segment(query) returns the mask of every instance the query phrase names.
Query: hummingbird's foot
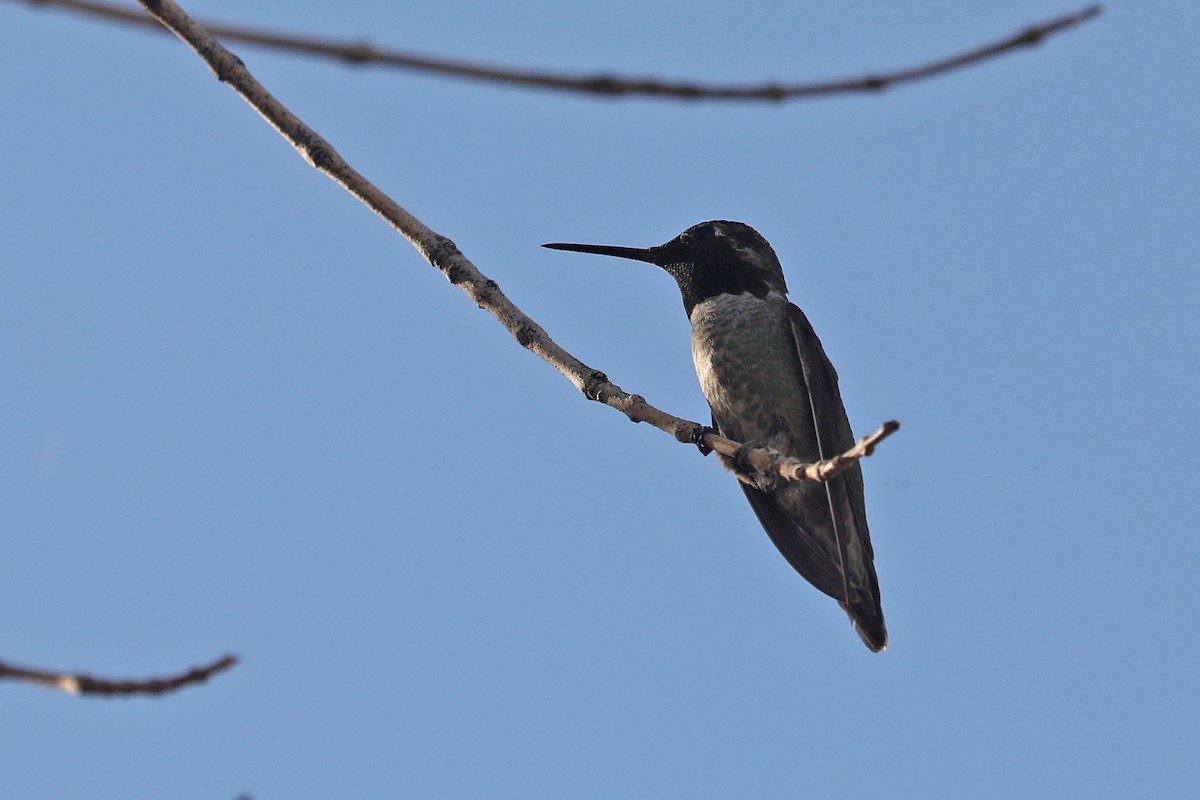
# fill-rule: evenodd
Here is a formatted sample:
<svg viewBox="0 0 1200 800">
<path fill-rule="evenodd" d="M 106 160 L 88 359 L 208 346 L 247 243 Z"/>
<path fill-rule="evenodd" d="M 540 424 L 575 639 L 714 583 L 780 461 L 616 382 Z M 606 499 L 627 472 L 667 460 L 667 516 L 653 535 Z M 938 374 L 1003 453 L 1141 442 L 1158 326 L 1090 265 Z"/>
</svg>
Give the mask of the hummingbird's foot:
<svg viewBox="0 0 1200 800">
<path fill-rule="evenodd" d="M 761 439 L 743 443 L 731 457 L 721 459 L 725 466 L 733 472 L 739 481 L 755 487 L 765 492 L 770 492 L 777 488 L 780 482 L 778 479 L 769 479 L 758 472 L 748 460 L 748 453 L 755 449 L 770 449 L 770 441 Z"/>
<path fill-rule="evenodd" d="M 713 452 L 712 448 L 703 443 L 704 437 L 708 434 L 719 435 L 719 433 L 715 428 L 708 426 L 698 426 L 693 432 L 691 439 L 692 443 L 696 445 L 702 456 L 706 456 Z"/>
</svg>

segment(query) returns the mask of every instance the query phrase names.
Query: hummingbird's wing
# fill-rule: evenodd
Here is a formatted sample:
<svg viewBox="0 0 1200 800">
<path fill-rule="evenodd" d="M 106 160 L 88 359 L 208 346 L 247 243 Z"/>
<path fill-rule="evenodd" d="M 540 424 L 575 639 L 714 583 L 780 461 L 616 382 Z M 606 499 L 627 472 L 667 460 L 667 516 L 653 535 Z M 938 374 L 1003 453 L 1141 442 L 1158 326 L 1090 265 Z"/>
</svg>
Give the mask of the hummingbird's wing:
<svg viewBox="0 0 1200 800">
<path fill-rule="evenodd" d="M 829 513 L 824 492 L 817 498 L 815 492 L 792 492 L 786 501 L 776 496 L 778 491 L 770 493 L 739 480 L 740 486 L 760 523 L 776 547 L 794 569 L 806 580 L 820 591 L 840 601 L 846 595 L 838 555 L 832 555 L 823 547 L 810 529 L 828 526 Z M 814 498 L 819 500 L 819 507 L 815 507 Z M 714 427 L 719 428 L 714 418 Z M 817 520 L 815 525 L 808 520 Z"/>
<path fill-rule="evenodd" d="M 802 576 L 821 591 L 837 599 L 853 621 L 864 643 L 875 652 L 886 648 L 887 638 L 866 518 L 861 468 L 857 464 L 819 487 L 795 483 L 770 492 L 739 482 L 759 521 L 781 553 Z M 827 459 L 852 447 L 855 442 L 839 391 L 837 375 L 810 323 L 799 308 L 789 303 L 787 313 L 812 414 L 820 459 Z"/>
<path fill-rule="evenodd" d="M 839 598 L 865 643 L 873 650 L 883 650 L 887 642 L 877 577 L 873 565 L 873 552 L 867 524 L 861 466 L 856 465 L 824 483 L 833 528 L 838 540 L 839 564 L 843 584 Z M 788 315 L 808 392 L 821 459 L 826 459 L 851 448 L 856 443 L 840 394 L 837 375 L 810 323 L 797 305 L 789 304 Z"/>
</svg>

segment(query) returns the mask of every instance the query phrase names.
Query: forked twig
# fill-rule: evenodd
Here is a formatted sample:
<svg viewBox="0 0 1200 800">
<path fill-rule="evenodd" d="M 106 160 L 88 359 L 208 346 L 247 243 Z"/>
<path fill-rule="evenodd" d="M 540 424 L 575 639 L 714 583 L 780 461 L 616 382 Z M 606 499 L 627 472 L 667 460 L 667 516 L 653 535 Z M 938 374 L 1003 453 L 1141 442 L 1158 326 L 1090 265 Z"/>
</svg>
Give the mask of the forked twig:
<svg viewBox="0 0 1200 800">
<path fill-rule="evenodd" d="M 342 159 L 330 144 L 300 120 L 253 78 L 242 62 L 170 0 L 138 0 L 145 8 L 184 41 L 207 63 L 219 80 L 229 84 L 317 170 L 327 175 L 380 216 L 411 243 L 425 259 L 505 327 L 516 341 L 556 369 L 587 397 L 622 412 L 633 422 L 647 422 L 683 442 L 700 443 L 723 452 L 738 445 L 711 432 L 699 423 L 676 417 L 652 406 L 639 396 L 628 394 L 609 381 L 605 374 L 588 366 L 553 341 L 542 327 L 526 315 L 501 291 L 497 283 L 483 275 L 449 239 L 428 228 Z M 791 465 L 790 479 L 820 480 L 833 466 L 809 470 L 801 461 Z M 751 464 L 775 471 L 781 461 L 748 455 Z M 867 453 L 853 455 L 854 448 L 845 458 L 859 458 Z"/>
</svg>

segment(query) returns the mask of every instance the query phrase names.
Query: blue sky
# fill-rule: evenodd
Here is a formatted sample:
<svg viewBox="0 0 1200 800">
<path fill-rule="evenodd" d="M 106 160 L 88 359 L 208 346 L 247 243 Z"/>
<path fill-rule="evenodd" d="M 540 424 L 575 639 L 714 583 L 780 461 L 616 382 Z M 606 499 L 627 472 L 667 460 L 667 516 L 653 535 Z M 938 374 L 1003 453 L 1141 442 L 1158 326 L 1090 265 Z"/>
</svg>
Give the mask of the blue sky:
<svg viewBox="0 0 1200 800">
<path fill-rule="evenodd" d="M 0 183 L 0 523 L 7 551 L 0 563 L 1 659 L 121 677 L 165 674 L 233 652 L 244 661 L 208 685 L 159 699 L 85 700 L 12 683 L 1 686 L 0 795 L 17 798 L 253 797 L 1063 797 L 1185 796 L 1196 784 L 1196 479 L 1200 173 L 1195 3 L 1113 3 L 1099 20 L 1028 51 L 881 95 L 768 105 L 609 100 L 480 85 L 235 47 L 257 77 L 387 192 L 458 246 L 568 350 L 665 410 L 697 420 L 707 415 L 691 366 L 687 326 L 673 282 L 653 267 L 541 250 L 547 240 L 653 245 L 706 218 L 745 220 L 768 237 L 839 372 L 849 415 L 860 434 L 893 417 L 905 427 L 865 464 L 868 508 L 892 645 L 882 656 L 867 653 L 837 607 L 798 577 L 776 553 L 728 474 L 666 436 L 590 402 L 518 345 L 375 217 L 311 169 L 177 41 L 18 3 L 0 3 L 5 180 Z M 478 4 L 209 2 L 184 6 L 199 16 L 516 66 L 726 81 L 809 80 L 904 66 L 985 42 L 1076 8 L 1042 2 L 742 3 Z"/>
</svg>

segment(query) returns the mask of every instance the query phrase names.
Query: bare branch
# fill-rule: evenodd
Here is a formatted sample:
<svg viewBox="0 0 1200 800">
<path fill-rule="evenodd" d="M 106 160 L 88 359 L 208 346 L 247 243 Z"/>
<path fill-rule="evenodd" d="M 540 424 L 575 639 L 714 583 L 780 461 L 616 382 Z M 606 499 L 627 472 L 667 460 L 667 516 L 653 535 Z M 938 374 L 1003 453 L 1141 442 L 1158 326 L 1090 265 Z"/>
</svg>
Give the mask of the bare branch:
<svg viewBox="0 0 1200 800">
<path fill-rule="evenodd" d="M 900 423 L 894 420 L 886 422 L 872 434 L 859 440 L 855 445 L 843 453 L 814 463 L 808 463 L 798 459 L 786 456 L 772 449 L 752 448 L 745 458 L 757 473 L 768 476 L 776 475 L 788 481 L 807 481 L 825 482 L 848 469 L 862 458 L 871 455 L 877 445 L 900 428 Z M 705 438 L 705 444 L 723 455 L 733 456 L 740 447 L 739 443 L 711 434 Z"/>
<path fill-rule="evenodd" d="M 74 695 L 103 695 L 107 696 L 143 694 L 158 695 L 173 691 L 188 685 L 207 681 L 213 675 L 237 664 L 237 657 L 227 655 L 206 666 L 195 668 L 175 676 L 134 681 L 129 680 L 117 681 L 98 678 L 84 674 L 57 673 L 16 666 L 0 662 L 0 679 L 14 679 L 42 685 Z"/>
<path fill-rule="evenodd" d="M 425 259 L 503 325 L 518 342 L 560 372 L 588 398 L 618 410 L 635 422 L 646 422 L 686 443 L 700 442 L 723 452 L 740 445 L 712 434 L 701 424 L 679 418 L 652 406 L 639 396 L 628 394 L 609 381 L 605 374 L 588 366 L 555 343 L 541 326 L 526 315 L 501 291 L 497 283 L 483 275 L 449 239 L 429 229 L 344 161 L 332 146 L 287 109 L 253 78 L 243 63 L 189 17 L 171 0 L 139 0 L 152 14 L 190 46 L 206 62 L 221 81 L 229 84 L 311 164 L 365 204 L 411 243 Z M 809 477 L 809 471 L 793 465 L 794 478 L 821 479 Z M 771 470 L 770 462 L 765 460 L 760 469 Z"/>
<path fill-rule="evenodd" d="M 428 228 L 344 161 L 329 143 L 302 122 L 257 82 L 242 63 L 170 0 L 139 0 L 152 14 L 190 46 L 205 61 L 221 81 L 229 84 L 311 164 L 369 207 L 412 244 L 425 259 L 503 325 L 518 342 L 560 372 L 587 397 L 622 412 L 633 422 L 647 422 L 686 443 L 701 443 L 723 451 L 739 445 L 710 433 L 705 426 L 669 414 L 648 404 L 642 397 L 625 393 L 602 373 L 583 363 L 553 341 L 542 327 L 526 315 L 501 291 L 497 283 L 483 275 L 450 240 Z M 793 464 L 794 479 L 821 479 Z M 830 468 L 820 468 L 814 475 L 821 475 Z M 764 461 L 764 469 L 771 469 L 770 463 Z"/>
<path fill-rule="evenodd" d="M 607 74 L 572 76 L 539 71 L 508 69 L 380 49 L 362 41 L 337 42 L 309 37 L 291 36 L 219 24 L 204 24 L 205 29 L 219 39 L 323 56 L 358 64 L 377 64 L 500 83 L 613 96 L 635 95 L 694 100 L 698 99 L 776 101 L 843 93 L 874 92 L 953 71 L 1021 48 L 1036 45 L 1048 37 L 1087 22 L 1100 14 L 1103 6 L 1097 4 L 1024 29 L 1002 40 L 914 67 L 829 81 L 787 84 L 776 83 L 722 86 L 621 77 Z M 154 21 L 138 11 L 88 0 L 24 0 L 31 5 L 57 6 L 128 23 L 154 25 Z"/>
</svg>

